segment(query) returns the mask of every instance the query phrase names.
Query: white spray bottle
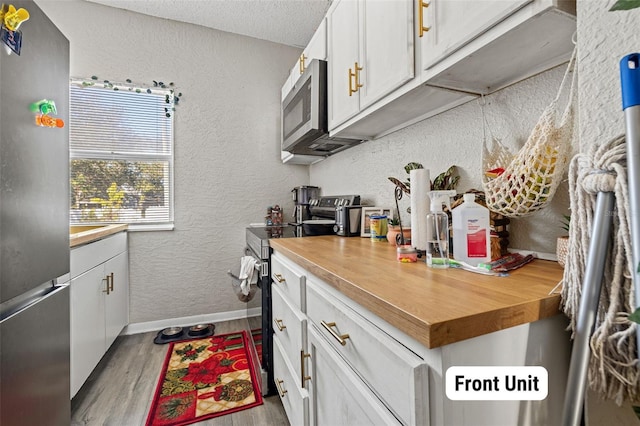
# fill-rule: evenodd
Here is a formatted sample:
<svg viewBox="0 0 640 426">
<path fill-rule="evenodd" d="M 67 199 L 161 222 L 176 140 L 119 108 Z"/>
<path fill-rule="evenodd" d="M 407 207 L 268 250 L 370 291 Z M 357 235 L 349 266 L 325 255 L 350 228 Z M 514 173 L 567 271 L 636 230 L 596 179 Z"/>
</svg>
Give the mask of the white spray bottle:
<svg viewBox="0 0 640 426">
<path fill-rule="evenodd" d="M 434 268 L 449 268 L 449 223 L 447 214 L 443 212 L 442 205 L 446 204 L 450 210 L 450 198 L 456 195 L 455 190 L 439 190 L 429 192 L 429 196 L 431 201 L 431 211 L 427 216 L 427 238 L 426 261 L 427 265 Z"/>
</svg>

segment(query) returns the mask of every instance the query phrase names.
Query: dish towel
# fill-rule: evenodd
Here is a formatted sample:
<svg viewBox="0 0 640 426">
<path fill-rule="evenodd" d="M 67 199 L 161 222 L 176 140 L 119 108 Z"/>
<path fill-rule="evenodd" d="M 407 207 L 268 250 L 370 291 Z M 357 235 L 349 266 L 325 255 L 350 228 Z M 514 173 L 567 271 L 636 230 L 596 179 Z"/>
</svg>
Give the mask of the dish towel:
<svg viewBox="0 0 640 426">
<path fill-rule="evenodd" d="M 258 263 L 254 257 L 250 256 L 243 256 L 241 259 L 240 271 L 239 274 L 240 284 L 241 290 L 244 295 L 249 295 L 250 291 L 250 285 L 257 283 L 257 276 L 254 276 L 254 272 L 257 264 Z"/>
</svg>

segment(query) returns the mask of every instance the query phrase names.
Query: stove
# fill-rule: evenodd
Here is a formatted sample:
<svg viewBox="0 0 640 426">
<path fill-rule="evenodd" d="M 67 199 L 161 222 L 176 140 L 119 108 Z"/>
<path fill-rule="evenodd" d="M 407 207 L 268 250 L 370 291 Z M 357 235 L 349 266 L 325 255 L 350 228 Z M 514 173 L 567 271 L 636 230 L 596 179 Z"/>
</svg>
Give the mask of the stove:
<svg viewBox="0 0 640 426">
<path fill-rule="evenodd" d="M 262 394 L 266 396 L 276 394 L 276 389 L 273 377 L 273 349 L 272 342 L 273 330 L 271 326 L 272 317 L 271 310 L 271 277 L 270 256 L 272 251 L 269 244 L 269 240 L 275 238 L 289 238 L 298 237 L 296 226 L 277 226 L 251 227 L 246 228 L 246 246 L 245 253 L 254 257 L 259 263 L 259 276 L 257 284 L 258 290 L 254 296 L 247 304 L 247 313 L 248 333 L 251 337 L 250 344 L 250 350 L 254 359 L 254 365 L 261 366 L 259 384 Z"/>
<path fill-rule="evenodd" d="M 319 235 L 317 227 L 304 220 L 302 224 L 295 224 L 276 226 L 248 227 L 245 232 L 247 247 L 245 251 L 247 255 L 252 255 L 259 263 L 259 277 L 257 285 L 258 290 L 252 299 L 247 303 L 248 333 L 252 338 L 250 344 L 255 366 L 261 365 L 260 386 L 263 395 L 271 395 L 276 393 L 276 389 L 273 376 L 273 336 L 271 302 L 271 271 L 270 258 L 272 251 L 269 241 L 276 238 L 292 238 Z M 335 220 L 335 212 L 337 207 L 359 204 L 361 198 L 355 194 L 350 196 L 325 196 L 310 200 L 310 208 L 313 216 L 311 221 L 316 220 Z M 334 233 L 332 224 L 330 233 Z"/>
<path fill-rule="evenodd" d="M 246 243 L 248 247 L 259 260 L 264 261 L 264 260 L 269 261 L 270 253 L 269 239 L 276 238 L 285 238 L 303 236 L 298 234 L 298 230 L 296 226 L 281 225 L 283 226 L 246 227 Z"/>
</svg>

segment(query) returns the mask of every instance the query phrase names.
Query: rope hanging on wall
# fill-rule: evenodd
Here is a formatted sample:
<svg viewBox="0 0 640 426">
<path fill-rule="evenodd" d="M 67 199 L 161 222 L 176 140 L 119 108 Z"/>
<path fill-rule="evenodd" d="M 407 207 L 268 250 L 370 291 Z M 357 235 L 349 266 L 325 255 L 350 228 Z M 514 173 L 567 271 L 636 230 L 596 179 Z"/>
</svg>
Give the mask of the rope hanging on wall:
<svg viewBox="0 0 640 426">
<path fill-rule="evenodd" d="M 577 47 L 573 52 L 556 97 L 546 108 L 523 146 L 514 157 L 497 139 L 492 138 L 492 146 L 489 147 L 485 136 L 483 151 L 483 186 L 486 196 L 487 208 L 508 217 L 519 217 L 528 215 L 546 206 L 552 199 L 561 180 L 571 152 L 571 143 L 574 132 L 574 112 L 576 101 L 577 76 L 576 61 Z M 569 80 L 569 74 L 573 71 L 568 99 L 564 112 L 560 113 L 558 101 Z M 488 127 L 483 112 L 484 127 Z"/>
</svg>

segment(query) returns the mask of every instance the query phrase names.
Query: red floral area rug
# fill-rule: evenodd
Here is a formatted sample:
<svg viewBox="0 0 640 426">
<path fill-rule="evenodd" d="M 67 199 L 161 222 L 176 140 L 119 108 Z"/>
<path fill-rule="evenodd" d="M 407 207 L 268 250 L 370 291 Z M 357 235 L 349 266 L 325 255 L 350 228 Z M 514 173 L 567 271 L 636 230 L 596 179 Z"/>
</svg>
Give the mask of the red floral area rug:
<svg viewBox="0 0 640 426">
<path fill-rule="evenodd" d="M 235 333 L 172 343 L 169 348 L 146 423 L 147 426 L 169 426 L 186 425 L 253 407 L 262 404 L 262 397 L 258 389 L 255 370 L 247 351 L 247 334 L 243 331 Z"/>
</svg>

